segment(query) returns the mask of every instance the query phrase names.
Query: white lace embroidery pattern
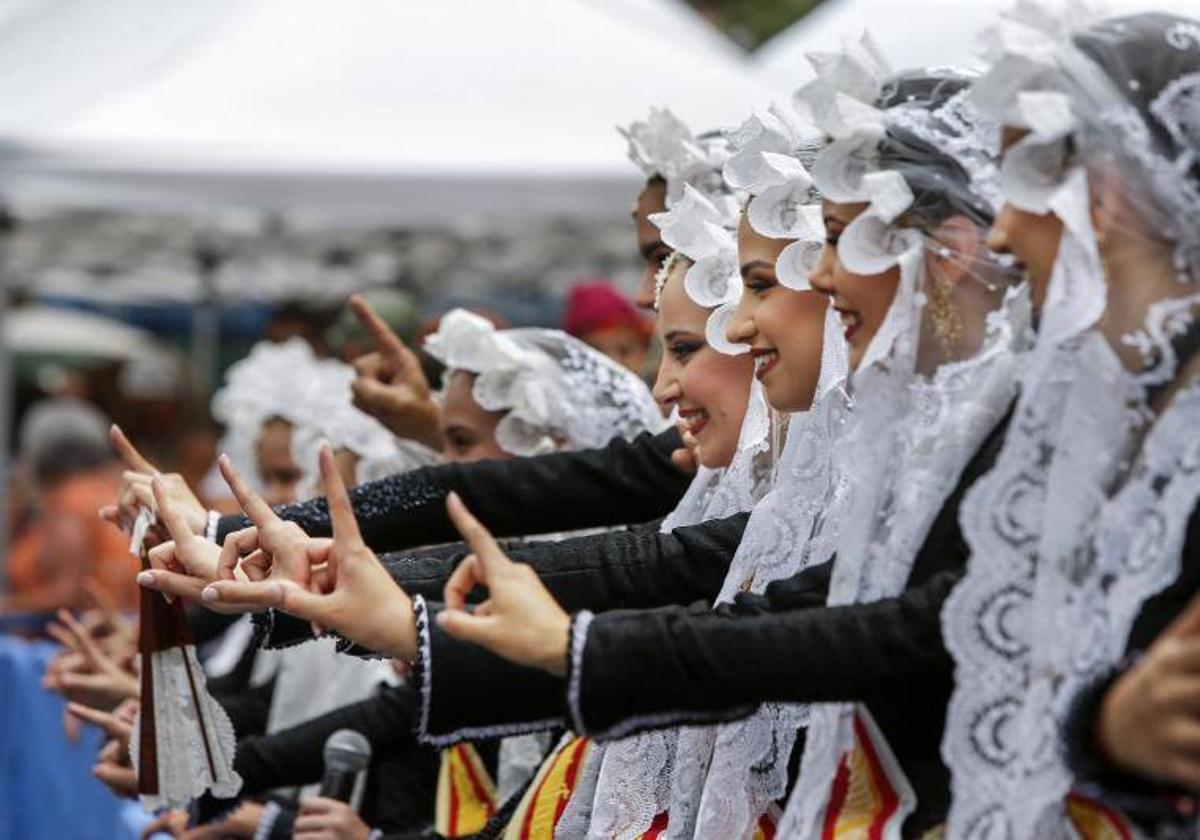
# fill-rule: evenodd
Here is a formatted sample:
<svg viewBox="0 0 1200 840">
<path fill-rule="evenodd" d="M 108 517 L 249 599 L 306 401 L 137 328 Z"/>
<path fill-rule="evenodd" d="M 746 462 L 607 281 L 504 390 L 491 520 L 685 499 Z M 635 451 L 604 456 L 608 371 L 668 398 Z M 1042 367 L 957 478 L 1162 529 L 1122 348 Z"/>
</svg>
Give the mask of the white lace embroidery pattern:
<svg viewBox="0 0 1200 840">
<path fill-rule="evenodd" d="M 157 651 L 151 656 L 152 677 L 155 693 L 155 703 L 150 711 L 154 716 L 159 789 L 158 794 L 141 796 L 141 803 L 147 811 L 182 808 L 209 790 L 216 798 L 231 798 L 241 789 L 242 779 L 233 769 L 236 738 L 232 725 L 224 710 L 208 693 L 194 645 Z M 130 738 L 130 755 L 133 767 L 138 767 L 139 738 Z M 189 667 L 201 708 L 192 703 L 192 684 L 188 678 Z M 135 733 L 140 729 L 140 716 L 133 728 Z M 211 767 L 217 769 L 215 779 Z M 139 715 L 147 711 L 144 706 Z"/>
<path fill-rule="evenodd" d="M 556 833 L 563 837 L 636 837 L 647 831 L 656 815 L 668 809 L 679 734 L 677 728 L 643 732 L 605 745 L 603 751 L 591 754 L 587 764 L 598 766 L 594 790 L 577 789 L 571 800 L 590 797 L 593 801 L 587 809 L 578 807 L 564 813 Z M 754 381 L 735 456 L 724 470 L 701 469 L 678 506 L 664 521 L 661 529 L 665 532 L 681 526 L 724 517 L 750 509 L 768 485 L 771 477 L 770 412 L 760 383 Z"/>
</svg>

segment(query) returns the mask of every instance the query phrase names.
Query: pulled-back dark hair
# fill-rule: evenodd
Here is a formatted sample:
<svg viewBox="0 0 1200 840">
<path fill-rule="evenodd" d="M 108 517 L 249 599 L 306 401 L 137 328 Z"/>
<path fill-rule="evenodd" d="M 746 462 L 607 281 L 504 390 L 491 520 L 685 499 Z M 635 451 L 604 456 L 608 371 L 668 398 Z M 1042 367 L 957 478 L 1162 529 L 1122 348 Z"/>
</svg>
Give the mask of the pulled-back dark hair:
<svg viewBox="0 0 1200 840">
<path fill-rule="evenodd" d="M 963 215 L 982 227 L 990 227 L 994 214 L 992 205 L 973 182 L 972 177 L 955 157 L 897 121 L 889 120 L 886 135 L 877 148 L 879 168 L 901 173 L 914 195 L 914 202 L 905 214 L 905 221 L 919 227 L 933 227 L 954 215 Z M 951 70 L 914 70 L 895 75 L 888 80 L 875 103 L 876 107 L 886 110 L 905 108 L 924 111 L 919 118 L 951 142 L 963 137 L 964 131 L 975 130 L 973 111 L 953 108 L 951 101 L 968 90 L 972 79 Z"/>
</svg>

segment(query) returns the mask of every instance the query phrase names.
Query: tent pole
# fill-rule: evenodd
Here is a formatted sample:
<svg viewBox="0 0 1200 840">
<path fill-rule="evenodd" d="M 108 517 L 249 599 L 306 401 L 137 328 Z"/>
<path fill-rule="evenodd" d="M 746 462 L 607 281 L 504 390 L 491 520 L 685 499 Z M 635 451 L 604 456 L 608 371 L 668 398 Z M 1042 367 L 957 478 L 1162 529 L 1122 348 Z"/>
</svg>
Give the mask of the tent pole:
<svg viewBox="0 0 1200 840">
<path fill-rule="evenodd" d="M 7 339 L 9 301 L 11 296 L 8 257 L 9 238 L 13 225 L 13 219 L 6 208 L 0 207 L 0 509 L 0 588 L 0 594 L 8 594 L 8 564 L 11 541 L 10 526 L 10 494 L 12 490 L 12 460 L 10 456 L 11 431 L 15 406 L 15 379 L 12 373 L 12 356 Z"/>
<path fill-rule="evenodd" d="M 217 364 L 217 355 L 220 338 L 220 314 L 216 275 L 221 261 L 216 249 L 200 246 L 195 253 L 203 294 L 200 304 L 194 310 L 192 320 L 192 365 L 197 374 L 197 383 L 205 399 L 211 396 Z"/>
</svg>

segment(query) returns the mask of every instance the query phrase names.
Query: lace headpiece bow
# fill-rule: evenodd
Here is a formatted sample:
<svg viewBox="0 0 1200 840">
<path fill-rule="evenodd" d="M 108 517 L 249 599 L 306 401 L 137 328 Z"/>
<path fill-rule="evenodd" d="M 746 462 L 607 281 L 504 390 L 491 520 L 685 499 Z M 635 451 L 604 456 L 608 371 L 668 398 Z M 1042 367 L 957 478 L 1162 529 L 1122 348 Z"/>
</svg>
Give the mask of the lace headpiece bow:
<svg viewBox="0 0 1200 840">
<path fill-rule="evenodd" d="M 977 483 L 964 503 L 962 521 L 973 554 L 967 574 L 943 612 L 944 635 L 956 661 L 956 690 L 949 709 L 943 752 L 954 776 L 950 831 L 954 836 L 1074 836 L 1066 817 L 1066 797 L 1073 783 L 1063 755 L 1063 726 L 1074 696 L 1120 660 L 1141 605 L 1178 575 L 1184 529 L 1200 491 L 1194 428 L 1200 417 L 1200 394 L 1189 366 L 1196 344 L 1195 308 L 1200 302 L 1196 218 L 1200 205 L 1195 161 L 1200 148 L 1200 23 L 1153 13 L 1111 20 L 1066 34 L 1085 17 L 1060 18 L 1026 2 L 989 36 L 994 67 L 976 86 L 975 99 L 991 115 L 1028 133 L 1006 152 L 1002 169 L 1005 199 L 1017 208 L 1056 216 L 1064 227 L 1041 313 L 1038 336 L 1008 436 L 993 471 Z M 1140 249 L 1135 271 L 1103 259 L 1091 212 L 1097 192 L 1125 212 L 1109 222 L 1108 238 Z"/>
<path fill-rule="evenodd" d="M 487 319 L 457 308 L 443 315 L 438 331 L 425 340 L 425 349 L 451 371 L 466 371 L 476 376 L 471 395 L 483 409 L 505 413 L 496 430 L 497 443 L 507 452 L 519 456 L 542 454 L 565 448 L 580 449 L 601 447 L 617 436 L 629 439 L 644 431 L 659 431 L 665 423 L 648 388 L 637 376 L 575 338 L 557 330 L 530 328 L 497 330 Z"/>
<path fill-rule="evenodd" d="M 683 198 L 685 188 L 690 186 L 716 206 L 724 217 L 735 217 L 740 209 L 742 198 L 722 176 L 722 167 L 729 153 L 727 142 L 720 132 L 697 135 L 679 118 L 667 108 L 652 108 L 647 117 L 617 129 L 628 142 L 628 156 L 647 178 L 660 177 L 667 183 L 667 208 Z"/>
</svg>

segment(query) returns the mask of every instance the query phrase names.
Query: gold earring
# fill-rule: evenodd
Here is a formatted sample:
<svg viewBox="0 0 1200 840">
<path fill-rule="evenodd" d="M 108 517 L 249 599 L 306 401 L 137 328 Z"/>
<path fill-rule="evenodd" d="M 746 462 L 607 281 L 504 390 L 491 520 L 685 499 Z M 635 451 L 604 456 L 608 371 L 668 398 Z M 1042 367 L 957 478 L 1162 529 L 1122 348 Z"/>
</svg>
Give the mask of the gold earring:
<svg viewBox="0 0 1200 840">
<path fill-rule="evenodd" d="M 963 334 L 962 323 L 957 309 L 954 305 L 951 282 L 943 278 L 935 278 L 928 287 L 929 311 L 934 330 L 947 355 L 952 355 Z"/>
</svg>

